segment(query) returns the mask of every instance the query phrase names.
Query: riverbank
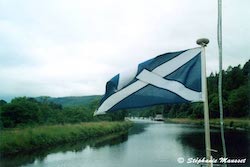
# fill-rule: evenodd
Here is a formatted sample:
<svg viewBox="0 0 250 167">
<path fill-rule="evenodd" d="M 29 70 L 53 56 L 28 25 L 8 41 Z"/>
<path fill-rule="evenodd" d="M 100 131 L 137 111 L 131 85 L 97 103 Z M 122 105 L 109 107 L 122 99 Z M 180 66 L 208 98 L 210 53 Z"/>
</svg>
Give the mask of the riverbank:
<svg viewBox="0 0 250 167">
<path fill-rule="evenodd" d="M 122 122 L 95 122 L 75 124 L 56 125 L 46 126 L 42 126 L 31 128 L 25 128 L 6 130 L 2 130 L 0 140 L 0 154 L 4 155 L 15 154 L 21 152 L 27 152 L 41 148 L 44 148 L 72 142 L 76 142 L 80 140 L 85 141 L 92 138 L 102 137 L 108 135 L 125 132 L 132 126 L 132 122 L 126 121 Z"/>
<path fill-rule="evenodd" d="M 225 118 L 224 121 L 224 125 L 225 129 L 229 129 L 240 130 L 250 131 L 250 120 L 248 119 L 230 118 Z M 164 120 L 166 121 L 164 122 L 175 123 L 188 124 L 203 125 L 204 123 L 203 119 L 198 119 L 180 118 L 169 118 Z M 220 120 L 218 119 L 210 119 L 210 126 L 212 127 L 219 128 L 220 126 Z"/>
</svg>

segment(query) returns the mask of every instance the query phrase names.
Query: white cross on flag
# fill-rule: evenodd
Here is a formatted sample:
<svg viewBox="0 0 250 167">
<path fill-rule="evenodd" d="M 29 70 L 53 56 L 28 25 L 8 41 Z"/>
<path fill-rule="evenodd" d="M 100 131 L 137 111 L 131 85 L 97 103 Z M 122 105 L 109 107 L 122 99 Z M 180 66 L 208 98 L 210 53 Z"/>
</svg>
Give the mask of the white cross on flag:
<svg viewBox="0 0 250 167">
<path fill-rule="evenodd" d="M 143 107 L 161 104 L 183 103 L 199 101 L 203 101 L 202 87 L 201 54 L 202 49 L 200 47 L 182 51 L 167 53 L 158 56 L 154 58 L 139 64 L 135 70 L 128 73 L 122 73 L 115 76 L 106 84 L 106 92 L 101 101 L 99 107 L 95 113 L 95 115 L 105 114 L 107 112 L 113 112 L 120 109 L 134 108 Z"/>
</svg>

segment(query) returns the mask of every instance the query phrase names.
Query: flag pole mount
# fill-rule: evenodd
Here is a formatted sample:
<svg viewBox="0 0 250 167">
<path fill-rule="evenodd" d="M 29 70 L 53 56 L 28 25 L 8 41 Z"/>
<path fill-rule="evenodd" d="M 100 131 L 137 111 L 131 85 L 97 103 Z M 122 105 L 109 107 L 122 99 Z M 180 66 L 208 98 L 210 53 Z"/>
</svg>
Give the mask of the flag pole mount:
<svg viewBox="0 0 250 167">
<path fill-rule="evenodd" d="M 201 38 L 196 41 L 196 43 L 202 47 L 202 57 L 201 55 L 202 63 L 202 90 L 203 94 L 204 108 L 204 119 L 205 137 L 206 153 L 206 157 L 208 160 L 212 159 L 211 154 L 211 147 L 210 134 L 209 117 L 208 99 L 207 87 L 206 70 L 206 61 L 205 52 L 205 48 L 209 42 L 209 39 L 205 38 Z M 211 165 L 212 167 L 212 164 L 208 164 L 209 166 Z"/>
<path fill-rule="evenodd" d="M 202 39 L 198 39 L 196 42 L 197 44 L 203 47 L 206 47 L 209 42 L 209 39 L 205 38 L 200 38 Z"/>
</svg>

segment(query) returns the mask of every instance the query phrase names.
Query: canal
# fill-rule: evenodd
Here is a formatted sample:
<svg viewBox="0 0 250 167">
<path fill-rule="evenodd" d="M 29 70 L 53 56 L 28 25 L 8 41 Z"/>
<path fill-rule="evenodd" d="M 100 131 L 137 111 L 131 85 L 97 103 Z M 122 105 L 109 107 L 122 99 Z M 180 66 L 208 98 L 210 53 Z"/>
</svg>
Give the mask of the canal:
<svg viewBox="0 0 250 167">
<path fill-rule="evenodd" d="M 204 132 L 203 127 L 199 126 L 191 125 L 156 123 L 137 123 L 130 129 L 129 133 L 111 138 L 97 139 L 82 143 L 67 144 L 56 147 L 25 154 L 21 154 L 14 156 L 1 158 L 1 162 L 0 166 L 7 167 L 15 166 L 34 167 L 106 167 L 175 167 L 182 166 L 186 167 L 197 166 L 201 166 L 194 162 L 190 163 L 187 162 L 192 158 L 197 160 L 205 157 L 204 144 Z M 230 131 L 225 132 L 228 156 L 229 159 L 242 159 L 247 158 L 246 163 L 240 164 L 231 164 L 228 166 L 235 166 L 239 167 L 244 166 L 250 166 L 249 160 L 250 140 L 250 136 L 249 132 L 237 131 Z M 212 153 L 213 157 L 219 160 L 222 154 L 221 151 L 220 131 L 217 129 L 211 129 L 211 138 L 212 148 L 219 151 Z"/>
</svg>

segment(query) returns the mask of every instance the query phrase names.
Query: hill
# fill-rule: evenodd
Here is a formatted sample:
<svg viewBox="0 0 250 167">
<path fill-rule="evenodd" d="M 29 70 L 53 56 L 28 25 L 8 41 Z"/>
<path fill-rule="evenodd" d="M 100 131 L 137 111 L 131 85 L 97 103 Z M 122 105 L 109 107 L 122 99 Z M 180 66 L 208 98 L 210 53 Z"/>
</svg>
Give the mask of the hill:
<svg viewBox="0 0 250 167">
<path fill-rule="evenodd" d="M 76 96 L 60 97 L 51 97 L 45 96 L 37 97 L 36 100 L 41 102 L 42 101 L 46 99 L 47 101 L 62 105 L 63 107 L 80 106 L 85 106 L 91 104 L 91 102 L 98 100 L 98 101 L 100 100 L 102 96 L 100 95 L 93 95 L 89 96 Z"/>
</svg>

